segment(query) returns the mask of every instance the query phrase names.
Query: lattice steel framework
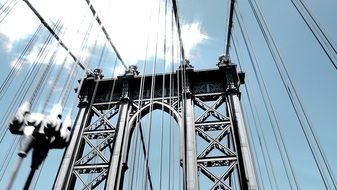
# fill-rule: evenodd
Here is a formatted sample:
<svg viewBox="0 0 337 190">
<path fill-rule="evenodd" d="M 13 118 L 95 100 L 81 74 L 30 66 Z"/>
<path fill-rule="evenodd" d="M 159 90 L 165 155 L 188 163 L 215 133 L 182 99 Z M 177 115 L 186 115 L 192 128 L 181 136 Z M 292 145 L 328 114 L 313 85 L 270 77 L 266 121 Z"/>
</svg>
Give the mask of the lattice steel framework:
<svg viewBox="0 0 337 190">
<path fill-rule="evenodd" d="M 94 189 L 98 187 L 106 189 L 122 189 L 124 176 L 128 167 L 127 163 L 132 133 L 136 123 L 136 118 L 142 117 L 152 110 L 162 109 L 174 117 L 180 128 L 181 167 L 183 168 L 183 189 L 199 189 L 201 175 L 212 183 L 211 189 L 233 189 L 234 184 L 233 180 L 235 175 L 241 189 L 258 189 L 246 132 L 241 112 L 239 86 L 244 83 L 244 73 L 238 73 L 235 65 L 223 59 L 219 63 L 217 69 L 200 71 L 195 71 L 187 62 L 174 73 L 160 74 L 154 76 L 138 76 L 133 67 L 124 75 L 114 79 L 102 79 L 100 72 L 85 78 L 79 90 L 79 112 L 77 117 L 71 142 L 65 152 L 53 189 Z M 167 78 L 163 87 L 163 77 Z"/>
</svg>

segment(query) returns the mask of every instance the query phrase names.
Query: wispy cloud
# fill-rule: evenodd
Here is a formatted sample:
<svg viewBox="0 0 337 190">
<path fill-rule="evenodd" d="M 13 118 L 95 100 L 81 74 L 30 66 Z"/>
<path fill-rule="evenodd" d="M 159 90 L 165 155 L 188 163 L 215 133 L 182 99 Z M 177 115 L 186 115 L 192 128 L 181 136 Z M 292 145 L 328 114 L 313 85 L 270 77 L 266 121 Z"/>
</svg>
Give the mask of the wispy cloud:
<svg viewBox="0 0 337 190">
<path fill-rule="evenodd" d="M 125 61 L 129 64 L 135 64 L 145 59 L 145 54 L 149 58 L 156 56 L 163 58 L 164 52 L 164 35 L 166 32 L 167 39 L 166 40 L 167 44 L 171 44 L 172 37 L 170 26 L 172 16 L 165 17 L 164 2 L 150 0 L 134 1 L 129 0 L 113 1 L 101 0 L 99 1 L 94 1 L 94 5 L 112 40 Z M 58 20 L 62 19 L 63 29 L 59 34 L 75 55 L 83 55 L 84 59 L 89 57 L 90 51 L 88 50 L 82 51 L 84 37 L 90 24 L 93 20 L 91 13 L 84 0 L 73 0 L 43 1 L 31 0 L 31 2 L 46 20 L 51 25 Z M 28 37 L 34 33 L 40 23 L 34 14 L 29 9 L 24 2 L 20 2 L 13 10 L 0 26 L 0 32 L 9 39 L 7 46 L 10 51 L 13 43 Z M 186 54 L 188 58 L 193 57 L 194 50 L 208 38 L 207 34 L 202 32 L 200 22 L 182 23 L 182 33 Z M 93 28 L 87 41 L 87 46 L 91 47 L 95 44 L 98 46 L 103 46 L 105 38 L 102 32 L 94 20 Z M 41 45 L 36 45 L 26 58 L 29 63 L 34 60 Z M 53 42 L 48 48 L 54 47 Z M 97 41 L 93 39 L 99 36 Z M 160 12 L 160 16 L 158 18 L 158 12 Z M 61 59 L 56 62 L 61 63 Z M 157 51 L 154 50 L 157 46 Z M 114 73 L 121 73 L 119 71 Z"/>
<path fill-rule="evenodd" d="M 199 22 L 194 22 L 190 24 L 186 24 L 182 26 L 182 37 L 184 45 L 184 47 L 186 50 L 186 54 L 187 58 L 192 58 L 193 56 L 193 49 L 197 47 L 197 45 L 201 44 L 202 43 L 206 40 L 208 39 L 208 38 L 207 34 L 206 34 L 201 31 L 201 27 Z"/>
<path fill-rule="evenodd" d="M 19 61 L 18 58 L 13 58 L 15 59 L 11 60 L 10 65 L 10 67 L 16 69 L 17 70 L 21 70 L 23 66 L 23 64 L 21 64 L 17 61 Z"/>
</svg>

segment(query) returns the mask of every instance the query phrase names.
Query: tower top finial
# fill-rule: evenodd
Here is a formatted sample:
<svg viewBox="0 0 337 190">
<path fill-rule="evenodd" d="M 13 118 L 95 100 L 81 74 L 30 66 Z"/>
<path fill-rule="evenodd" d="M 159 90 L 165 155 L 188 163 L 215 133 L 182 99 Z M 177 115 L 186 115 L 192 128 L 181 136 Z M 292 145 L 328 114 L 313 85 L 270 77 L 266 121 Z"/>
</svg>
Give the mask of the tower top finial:
<svg viewBox="0 0 337 190">
<path fill-rule="evenodd" d="M 103 70 L 99 68 L 95 68 L 97 69 L 94 69 L 94 73 L 93 73 L 96 79 L 101 79 L 105 76 L 101 73 L 103 73 Z"/>
<path fill-rule="evenodd" d="M 183 63 L 179 66 L 179 69 L 183 69 L 181 68 L 188 69 L 193 69 L 193 67 L 190 63 L 190 60 L 189 59 L 185 59 L 181 62 Z"/>
<path fill-rule="evenodd" d="M 221 55 L 219 58 L 219 61 L 217 65 L 219 66 L 223 66 L 228 65 L 230 64 L 230 60 L 229 56 L 225 55 Z"/>
<path fill-rule="evenodd" d="M 140 72 L 136 69 L 139 68 L 135 65 L 130 65 L 128 69 L 128 70 L 125 71 L 125 75 L 130 75 L 137 76 L 139 73 Z"/>
</svg>

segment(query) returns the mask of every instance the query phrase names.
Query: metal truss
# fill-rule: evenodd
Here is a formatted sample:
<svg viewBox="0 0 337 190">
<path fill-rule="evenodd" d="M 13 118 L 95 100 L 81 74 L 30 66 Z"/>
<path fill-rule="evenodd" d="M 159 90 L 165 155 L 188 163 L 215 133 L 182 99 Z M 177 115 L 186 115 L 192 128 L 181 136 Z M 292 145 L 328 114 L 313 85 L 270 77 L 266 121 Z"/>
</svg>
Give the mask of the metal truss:
<svg viewBox="0 0 337 190">
<path fill-rule="evenodd" d="M 92 118 L 96 117 L 96 119 L 91 122 L 84 128 L 83 133 L 81 137 L 82 145 L 81 145 L 83 150 L 82 155 L 78 156 L 74 164 L 73 170 L 73 174 L 80 180 L 83 185 L 83 189 L 93 189 L 99 185 L 106 180 L 108 173 L 109 166 L 111 154 L 111 148 L 113 145 L 115 134 L 116 128 L 114 124 L 112 124 L 111 119 L 118 114 L 118 104 L 112 106 L 112 108 L 108 110 L 99 110 L 93 105 L 91 109 L 91 113 L 93 114 Z M 93 178 L 86 178 L 85 174 L 95 174 Z"/>
<path fill-rule="evenodd" d="M 209 189 L 232 189 L 232 183 L 231 178 L 233 174 L 238 162 L 237 155 L 233 141 L 234 140 L 232 130 L 233 132 L 231 117 L 228 117 L 216 109 L 223 105 L 226 105 L 226 98 L 223 96 L 218 96 L 215 102 L 210 106 L 203 101 L 199 98 L 194 99 L 195 106 L 204 111 L 195 121 L 195 127 L 196 135 L 208 144 L 205 148 L 201 149 L 197 156 L 197 162 L 199 170 L 203 174 L 210 180 L 215 184 Z M 211 167 L 222 168 L 223 173 L 219 176 L 210 170 Z M 210 154 L 213 150 L 219 150 L 214 154 Z M 216 133 L 216 136 L 209 134 L 209 132 Z M 210 117 L 214 118 L 210 121 L 207 121 Z"/>
</svg>

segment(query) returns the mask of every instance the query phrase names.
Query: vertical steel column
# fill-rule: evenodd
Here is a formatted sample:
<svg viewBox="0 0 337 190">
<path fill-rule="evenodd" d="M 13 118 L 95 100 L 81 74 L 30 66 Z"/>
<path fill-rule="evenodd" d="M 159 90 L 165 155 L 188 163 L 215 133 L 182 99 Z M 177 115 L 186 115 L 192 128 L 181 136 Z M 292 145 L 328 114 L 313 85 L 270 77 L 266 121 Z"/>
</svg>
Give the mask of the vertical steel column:
<svg viewBox="0 0 337 190">
<path fill-rule="evenodd" d="M 120 109 L 119 116 L 116 128 L 116 135 L 110 163 L 108 175 L 106 185 L 106 190 L 118 190 L 123 188 L 123 182 L 124 174 L 127 168 L 127 164 L 125 159 L 128 155 L 124 155 L 129 151 L 125 151 L 127 145 L 126 145 L 125 141 L 127 141 L 128 133 L 127 127 L 129 119 L 129 115 L 131 111 L 130 100 L 129 98 L 130 94 L 129 79 L 133 78 L 137 74 L 136 70 L 133 71 L 131 67 L 130 70 L 126 71 L 125 75 L 121 77 L 122 81 L 122 94 L 120 102 Z"/>
<path fill-rule="evenodd" d="M 230 115 L 231 114 L 237 152 L 237 156 L 239 161 L 238 169 L 241 187 L 243 189 L 255 190 L 258 189 L 251 153 L 247 133 L 242 114 L 241 106 L 239 97 L 240 95 L 239 87 L 241 83 L 244 83 L 244 78 L 239 76 L 237 72 L 236 65 L 231 64 L 228 57 L 220 57 L 220 68 L 224 67 L 226 71 L 226 78 L 228 99 Z"/>
<path fill-rule="evenodd" d="M 246 181 L 242 181 L 244 189 L 246 185 L 249 190 L 254 190 L 258 189 L 256 178 L 253 165 L 251 153 L 247 134 L 243 119 L 240 101 L 238 92 L 236 93 L 232 93 L 228 96 L 231 107 L 230 107 L 232 115 L 233 125 L 235 133 L 238 152 L 240 168 L 241 175 L 245 175 L 245 179 L 241 179 L 244 180 L 248 180 Z"/>
<path fill-rule="evenodd" d="M 65 189 L 63 190 L 73 189 L 75 184 L 75 179 L 73 179 L 73 168 L 77 157 L 80 151 L 84 151 L 80 148 L 82 143 L 82 138 L 84 129 L 90 118 L 91 112 L 91 108 L 93 104 L 96 94 L 98 86 L 99 81 L 97 79 L 102 79 L 101 70 L 95 70 L 94 75 L 89 75 L 82 80 L 87 82 L 89 86 L 83 87 L 83 82 L 77 91 L 84 93 L 81 96 L 79 106 L 80 110 L 79 111 L 75 122 L 73 131 L 71 139 L 69 144 L 65 152 L 55 181 L 53 187 L 54 190 Z M 92 91 L 88 89 L 94 88 L 95 89 Z"/>
<path fill-rule="evenodd" d="M 82 135 L 85 124 L 87 122 L 88 116 L 88 110 L 87 105 L 89 104 L 81 104 L 79 112 L 76 121 L 74 125 L 74 129 L 71 140 L 68 146 L 65 151 L 56 179 L 53 186 L 53 190 L 57 190 L 64 189 L 64 190 L 69 189 L 70 181 L 71 181 L 72 169 L 73 166 L 75 161 L 75 157 L 78 153 Z"/>
<path fill-rule="evenodd" d="M 183 110 L 183 121 L 184 126 L 183 126 L 185 134 L 184 135 L 185 139 L 184 144 L 185 142 L 185 163 L 184 167 L 185 175 L 184 173 L 185 178 L 186 190 L 198 190 L 199 183 L 197 173 L 197 157 L 196 144 L 195 129 L 194 108 L 194 104 L 191 89 L 191 73 L 193 73 L 193 67 L 190 65 L 188 60 L 184 60 L 183 65 L 179 69 L 180 74 L 182 81 L 182 92 L 183 96 L 182 101 L 184 101 Z"/>
<path fill-rule="evenodd" d="M 197 173 L 197 160 L 196 147 L 194 117 L 194 104 L 192 99 L 190 95 L 189 97 L 186 98 L 185 103 L 185 125 L 184 127 L 186 128 L 185 132 L 186 132 L 185 136 L 186 140 L 185 141 L 186 145 L 185 148 L 186 148 L 185 152 L 186 164 L 185 168 L 186 174 L 186 186 L 187 190 L 198 190 L 199 188 L 199 183 Z"/>
<path fill-rule="evenodd" d="M 127 166 L 123 158 L 127 156 L 123 154 L 126 147 L 125 146 L 125 141 L 126 141 L 125 137 L 127 136 L 126 131 L 130 109 L 129 101 L 127 100 L 123 100 L 120 106 L 120 113 L 116 129 L 117 129 L 113 151 L 111 158 L 107 180 L 106 186 L 105 190 L 115 190 L 122 189 L 124 172 L 126 171 L 127 167 Z"/>
<path fill-rule="evenodd" d="M 228 56 L 220 56 L 218 65 L 219 69 L 224 71 L 226 75 L 226 92 L 228 100 L 228 110 L 231 117 L 234 133 L 238 162 L 238 171 L 241 189 L 257 190 L 258 188 L 257 181 L 255 173 L 247 134 L 243 119 L 240 101 L 240 93 L 239 88 L 240 84 L 244 84 L 244 74 L 238 74 L 237 70 L 236 65 L 231 62 Z"/>
</svg>

